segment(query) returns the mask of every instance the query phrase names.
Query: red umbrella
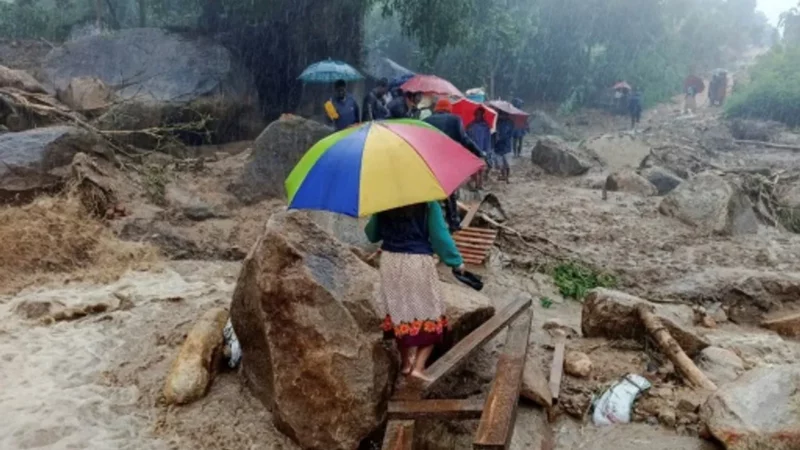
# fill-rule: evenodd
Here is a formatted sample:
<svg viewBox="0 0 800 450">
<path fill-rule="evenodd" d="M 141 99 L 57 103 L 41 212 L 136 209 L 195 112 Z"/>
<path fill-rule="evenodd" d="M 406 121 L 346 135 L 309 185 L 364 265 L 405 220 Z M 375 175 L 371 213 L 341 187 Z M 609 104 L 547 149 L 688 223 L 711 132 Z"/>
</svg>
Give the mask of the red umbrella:
<svg viewBox="0 0 800 450">
<path fill-rule="evenodd" d="M 417 74 L 400 86 L 401 90 L 409 92 L 420 92 L 426 94 L 431 94 L 464 97 L 466 96 L 452 84 L 448 81 L 433 75 L 421 75 Z"/>
<path fill-rule="evenodd" d="M 693 75 L 689 75 L 685 80 L 684 85 L 684 91 L 688 90 L 689 87 L 693 87 L 695 90 L 695 94 L 699 94 L 703 92 L 705 88 L 705 85 L 703 80 L 697 76 Z"/>
<path fill-rule="evenodd" d="M 509 102 L 501 100 L 494 100 L 492 101 L 486 102 L 487 105 L 499 111 L 509 114 L 517 127 L 521 128 L 526 126 L 529 115 L 528 113 L 515 107 Z"/>
<path fill-rule="evenodd" d="M 623 81 L 619 81 L 621 82 L 617 82 L 613 87 L 614 90 L 618 90 L 623 89 L 631 90 L 631 87 L 627 82 Z"/>
<path fill-rule="evenodd" d="M 494 110 L 489 107 L 473 101 L 466 98 L 462 98 L 455 102 L 452 107 L 452 113 L 462 118 L 465 127 L 467 127 L 474 121 L 475 111 L 482 109 L 485 111 L 484 116 L 491 129 L 494 130 L 496 126 L 497 114 Z"/>
</svg>

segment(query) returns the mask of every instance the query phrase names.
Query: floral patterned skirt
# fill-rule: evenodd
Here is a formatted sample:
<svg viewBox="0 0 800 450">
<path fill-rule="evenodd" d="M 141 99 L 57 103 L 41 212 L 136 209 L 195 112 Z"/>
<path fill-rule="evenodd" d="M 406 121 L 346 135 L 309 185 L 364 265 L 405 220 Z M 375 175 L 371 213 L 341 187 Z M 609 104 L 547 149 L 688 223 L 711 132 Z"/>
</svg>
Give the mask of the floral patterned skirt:
<svg viewBox="0 0 800 450">
<path fill-rule="evenodd" d="M 381 255 L 380 267 L 381 279 L 380 299 L 385 315 L 383 329 L 387 336 L 394 337 L 401 347 L 423 347 L 440 342 L 447 325 L 441 288 L 434 258 L 430 255 L 395 253 L 383 251 Z"/>
</svg>

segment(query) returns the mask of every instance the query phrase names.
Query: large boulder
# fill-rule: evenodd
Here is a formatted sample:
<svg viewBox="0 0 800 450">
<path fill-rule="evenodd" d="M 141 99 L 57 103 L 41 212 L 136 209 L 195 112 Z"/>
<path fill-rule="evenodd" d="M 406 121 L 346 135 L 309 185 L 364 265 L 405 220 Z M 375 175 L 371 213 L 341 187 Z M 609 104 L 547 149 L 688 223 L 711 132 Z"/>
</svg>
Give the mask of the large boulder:
<svg viewBox="0 0 800 450">
<path fill-rule="evenodd" d="M 243 351 L 243 372 L 256 397 L 272 410 L 275 425 L 305 449 L 353 449 L 383 421 L 394 375 L 393 358 L 383 345 L 379 314 L 374 301 L 379 278 L 378 273 L 363 262 L 351 251 L 314 224 L 303 212 L 290 212 L 273 215 L 268 222 L 265 232 L 245 259 L 234 294 L 231 309 L 232 322 Z"/>
<path fill-rule="evenodd" d="M 670 304 L 656 304 L 628 294 L 610 289 L 599 288 L 591 291 L 586 298 L 583 304 L 581 316 L 581 327 L 584 337 L 604 337 L 612 339 L 640 339 L 648 334 L 638 315 L 636 308 L 638 304 L 649 304 L 653 309 L 655 314 L 662 322 L 684 351 L 691 357 L 698 355 L 702 350 L 710 345 L 706 338 L 697 333 L 694 327 L 694 311 L 686 305 Z"/>
<path fill-rule="evenodd" d="M 650 182 L 650 183 L 656 187 L 657 195 L 662 196 L 671 192 L 683 182 L 683 179 L 671 171 L 667 169 L 657 166 L 651 166 L 640 170 L 639 174 Z"/>
<path fill-rule="evenodd" d="M 134 130 L 167 124 L 199 121 L 206 116 L 210 117 L 207 127 L 211 132 L 211 139 L 217 142 L 252 138 L 260 129 L 260 105 L 252 75 L 226 48 L 208 39 L 184 36 L 153 28 L 119 30 L 112 34 L 92 35 L 66 43 L 50 52 L 43 63 L 42 76 L 58 91 L 66 91 L 74 78 L 95 77 L 115 92 L 121 101 L 109 110 L 97 123 L 103 128 Z"/>
<path fill-rule="evenodd" d="M 64 90 L 58 90 L 57 95 L 58 99 L 75 111 L 90 113 L 96 113 L 109 107 L 115 100 L 113 92 L 107 87 L 103 81 L 95 77 L 81 77 L 72 79 Z"/>
<path fill-rule="evenodd" d="M 698 368 L 704 372 L 712 382 L 719 386 L 725 383 L 733 381 L 739 377 L 745 370 L 744 363 L 740 357 L 730 350 L 713 346 L 706 348 L 701 352 L 696 361 Z"/>
<path fill-rule="evenodd" d="M 705 231 L 725 235 L 733 235 L 752 234 L 758 232 L 758 220 L 754 212 L 749 197 L 736 186 L 721 177 L 706 171 L 683 183 L 662 200 L 659 209 L 665 215 L 674 217 L 688 224 L 697 226 Z"/>
<path fill-rule="evenodd" d="M 69 166 L 77 152 L 105 152 L 104 148 L 97 137 L 81 129 L 68 126 L 58 126 L 33 129 L 21 132 L 0 134 L 0 203 L 25 201 L 41 192 L 49 192 L 59 189 L 69 172 Z"/>
<path fill-rule="evenodd" d="M 720 386 L 700 409 L 700 416 L 712 435 L 730 450 L 767 449 L 800 449 L 800 414 L 797 409 L 800 404 L 800 364 L 760 367 L 747 372 L 734 382 Z"/>
<path fill-rule="evenodd" d="M 528 120 L 529 129 L 532 134 L 537 135 L 551 135 L 560 137 L 564 139 L 574 139 L 575 135 L 562 124 L 557 121 L 544 111 L 537 110 L 530 113 Z"/>
<path fill-rule="evenodd" d="M 732 134 L 735 139 L 744 140 L 763 141 L 767 142 L 772 141 L 775 136 L 779 134 L 784 127 L 778 122 L 754 120 L 748 119 L 735 119 L 730 124 L 730 129 Z"/>
<path fill-rule="evenodd" d="M 577 155 L 573 151 L 566 143 L 559 139 L 548 138 L 539 139 L 533 150 L 531 158 L 533 163 L 541 167 L 546 173 L 561 176 L 577 176 L 585 173 L 589 170 L 590 165 Z"/>
<path fill-rule="evenodd" d="M 635 194 L 646 197 L 655 195 L 657 191 L 656 187 L 646 179 L 641 176 L 631 169 L 625 169 L 613 173 L 607 177 L 605 187 L 606 191 L 617 191 Z"/>
<path fill-rule="evenodd" d="M 16 70 L 0 65 L 0 88 L 10 87 L 33 93 L 47 93 L 46 89 L 32 76 L 23 70 Z"/>
<path fill-rule="evenodd" d="M 617 133 L 615 134 L 607 134 L 585 141 L 581 144 L 582 149 L 600 161 L 602 165 L 612 172 L 620 171 L 624 169 L 635 169 L 639 167 L 644 159 L 651 153 L 651 148 L 632 134 L 628 133 Z"/>
<path fill-rule="evenodd" d="M 284 183 L 290 172 L 309 148 L 318 141 L 331 133 L 332 129 L 317 122 L 292 115 L 283 115 L 264 129 L 254 143 L 250 161 L 245 167 L 241 177 L 227 188 L 240 200 L 246 203 L 254 203 L 270 197 L 280 197 L 285 198 L 286 194 Z"/>
</svg>

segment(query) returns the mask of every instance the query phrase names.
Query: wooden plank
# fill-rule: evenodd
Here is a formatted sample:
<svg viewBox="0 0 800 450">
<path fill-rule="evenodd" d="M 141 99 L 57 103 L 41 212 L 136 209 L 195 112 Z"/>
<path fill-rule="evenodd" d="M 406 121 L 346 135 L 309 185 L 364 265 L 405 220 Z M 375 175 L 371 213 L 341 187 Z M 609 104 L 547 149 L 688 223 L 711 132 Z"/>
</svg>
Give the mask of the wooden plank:
<svg viewBox="0 0 800 450">
<path fill-rule="evenodd" d="M 505 345 L 497 363 L 496 374 L 486 401 L 475 438 L 473 442 L 473 449 L 507 449 L 510 444 L 516 418 L 519 395 L 528 346 L 532 315 L 532 310 L 529 308 L 515 320 L 508 329 Z"/>
<path fill-rule="evenodd" d="M 444 376 L 453 370 L 480 346 L 497 334 L 500 330 L 530 307 L 532 302 L 530 298 L 517 300 L 495 315 L 455 345 L 446 353 L 425 370 L 424 375 L 427 381 L 423 383 L 422 390 L 429 390 L 442 380 Z"/>
<path fill-rule="evenodd" d="M 478 244 L 486 244 L 490 246 L 494 244 L 494 240 L 486 238 L 478 238 L 460 235 L 461 234 L 457 234 L 452 236 L 456 243 L 462 242 Z"/>
<path fill-rule="evenodd" d="M 469 227 L 469 226 L 477 213 L 480 207 L 481 203 L 479 202 L 473 204 L 468 207 L 467 212 L 465 216 L 460 225 L 463 228 Z"/>
<path fill-rule="evenodd" d="M 389 420 L 406 420 L 428 418 L 465 420 L 477 419 L 481 417 L 484 405 L 484 399 L 469 399 L 465 400 L 447 399 L 438 399 L 434 400 L 389 401 L 388 412 Z"/>
<path fill-rule="evenodd" d="M 459 247 L 469 248 L 487 251 L 492 247 L 486 244 L 478 244 L 463 242 L 456 242 Z"/>
<path fill-rule="evenodd" d="M 481 236 L 495 236 L 498 234 L 497 230 L 484 228 L 471 227 L 467 228 L 464 228 L 457 233 L 478 235 Z"/>
<path fill-rule="evenodd" d="M 387 423 L 387 427 L 382 446 L 382 450 L 413 450 L 413 437 L 415 425 L 415 421 L 401 421 L 391 420 Z"/>
<path fill-rule="evenodd" d="M 558 402 L 561 382 L 563 374 L 563 370 L 565 347 L 565 337 L 562 333 L 556 336 L 555 348 L 549 381 L 550 388 L 554 405 Z"/>
</svg>

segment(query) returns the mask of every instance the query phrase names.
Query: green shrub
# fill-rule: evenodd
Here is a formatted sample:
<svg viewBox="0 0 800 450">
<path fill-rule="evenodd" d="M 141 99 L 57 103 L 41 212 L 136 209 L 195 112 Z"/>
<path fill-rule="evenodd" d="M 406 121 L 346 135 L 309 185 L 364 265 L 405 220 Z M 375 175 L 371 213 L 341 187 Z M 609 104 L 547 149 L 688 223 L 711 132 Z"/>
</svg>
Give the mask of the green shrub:
<svg viewBox="0 0 800 450">
<path fill-rule="evenodd" d="M 590 290 L 599 287 L 606 287 L 611 288 L 617 286 L 617 279 L 612 275 L 598 272 L 591 269 L 575 263 L 566 263 L 555 267 L 553 271 L 554 280 L 562 295 L 566 298 L 573 298 L 578 300 L 582 300 Z"/>
<path fill-rule="evenodd" d="M 746 85 L 738 85 L 726 107 L 726 116 L 731 117 L 737 117 L 779 121 L 791 126 L 800 126 L 800 46 L 796 45 L 787 48 L 778 46 L 759 59 L 749 72 L 750 80 Z"/>
</svg>

